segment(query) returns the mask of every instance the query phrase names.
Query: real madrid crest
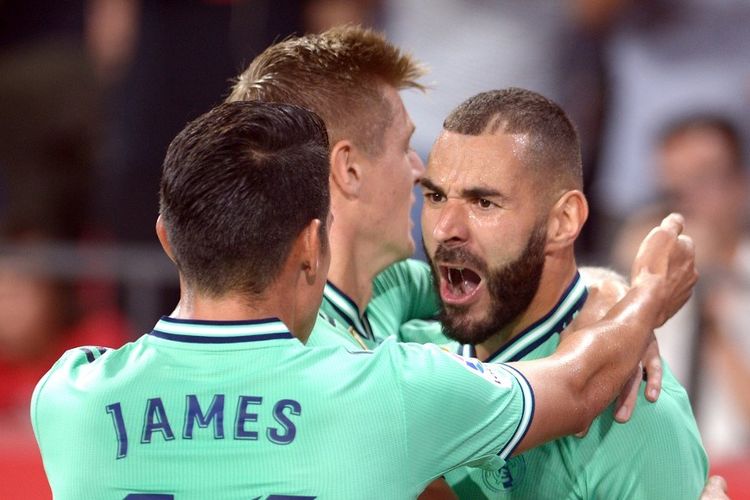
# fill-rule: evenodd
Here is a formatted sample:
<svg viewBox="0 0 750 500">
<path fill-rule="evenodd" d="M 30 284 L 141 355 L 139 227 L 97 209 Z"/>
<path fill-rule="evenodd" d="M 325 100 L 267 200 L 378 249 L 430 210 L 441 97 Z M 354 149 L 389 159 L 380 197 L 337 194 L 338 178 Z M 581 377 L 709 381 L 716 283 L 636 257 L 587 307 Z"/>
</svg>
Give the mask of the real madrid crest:
<svg viewBox="0 0 750 500">
<path fill-rule="evenodd" d="M 482 482 L 488 488 L 494 491 L 510 491 L 520 484 L 525 476 L 526 470 L 526 463 L 523 455 L 519 455 L 508 459 L 503 467 L 497 470 L 482 470 Z"/>
</svg>

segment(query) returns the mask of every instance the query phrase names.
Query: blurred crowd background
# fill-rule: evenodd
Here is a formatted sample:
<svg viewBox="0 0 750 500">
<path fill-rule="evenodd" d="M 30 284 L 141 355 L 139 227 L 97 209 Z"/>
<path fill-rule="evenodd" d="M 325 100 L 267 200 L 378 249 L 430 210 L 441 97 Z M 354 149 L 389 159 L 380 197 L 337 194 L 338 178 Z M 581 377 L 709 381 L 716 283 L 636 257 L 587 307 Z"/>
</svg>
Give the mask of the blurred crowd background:
<svg viewBox="0 0 750 500">
<path fill-rule="evenodd" d="M 233 78 L 272 41 L 349 22 L 375 27 L 430 67 L 428 94 L 406 91 L 402 96 L 417 128 L 412 145 L 425 160 L 447 112 L 464 99 L 480 91 L 511 86 L 533 89 L 559 102 L 573 118 L 581 135 L 590 218 L 578 248 L 580 263 L 612 266 L 626 274 L 637 245 L 648 229 L 671 209 L 683 212 L 696 243 L 701 279 L 695 294 L 683 311 L 658 332 L 664 357 L 689 393 L 714 472 L 726 475 L 732 498 L 750 498 L 750 205 L 748 201 L 748 154 L 750 119 L 750 3 L 744 0 L 69 0 L 0 0 L 0 498 L 50 498 L 28 420 L 28 403 L 35 383 L 66 348 L 85 344 L 117 346 L 149 330 L 159 315 L 168 314 L 176 300 L 176 275 L 154 236 L 160 168 L 167 145 L 184 124 L 224 100 Z M 414 207 L 414 220 L 419 221 L 420 201 Z"/>
</svg>

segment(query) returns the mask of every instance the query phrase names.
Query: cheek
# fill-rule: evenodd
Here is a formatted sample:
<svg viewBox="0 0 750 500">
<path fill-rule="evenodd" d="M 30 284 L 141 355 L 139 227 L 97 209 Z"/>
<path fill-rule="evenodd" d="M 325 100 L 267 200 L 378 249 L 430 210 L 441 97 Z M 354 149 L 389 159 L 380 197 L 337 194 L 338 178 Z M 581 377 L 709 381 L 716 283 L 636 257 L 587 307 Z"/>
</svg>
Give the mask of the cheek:
<svg viewBox="0 0 750 500">
<path fill-rule="evenodd" d="M 428 252 L 434 248 L 433 231 L 436 223 L 437 211 L 432 209 L 425 203 L 422 206 L 420 222 L 423 240 Z"/>
<path fill-rule="evenodd" d="M 476 216 L 476 217 L 469 216 L 475 244 L 479 253 L 491 269 L 502 267 L 516 259 L 520 254 L 525 244 L 525 240 L 519 237 L 519 232 L 518 228 L 509 223 Z"/>
</svg>

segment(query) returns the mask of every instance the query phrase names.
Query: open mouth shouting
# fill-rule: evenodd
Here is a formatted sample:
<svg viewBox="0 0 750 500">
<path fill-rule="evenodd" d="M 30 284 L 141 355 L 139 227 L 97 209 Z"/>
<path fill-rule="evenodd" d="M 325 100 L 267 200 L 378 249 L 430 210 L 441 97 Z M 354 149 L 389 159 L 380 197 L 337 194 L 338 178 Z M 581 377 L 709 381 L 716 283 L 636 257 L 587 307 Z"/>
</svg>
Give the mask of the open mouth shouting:
<svg viewBox="0 0 750 500">
<path fill-rule="evenodd" d="M 484 282 L 480 274 L 475 270 L 460 264 L 449 264 L 439 263 L 438 268 L 440 279 L 439 289 L 441 297 L 444 303 L 450 305 L 465 305 L 471 302 L 476 297 Z"/>
</svg>

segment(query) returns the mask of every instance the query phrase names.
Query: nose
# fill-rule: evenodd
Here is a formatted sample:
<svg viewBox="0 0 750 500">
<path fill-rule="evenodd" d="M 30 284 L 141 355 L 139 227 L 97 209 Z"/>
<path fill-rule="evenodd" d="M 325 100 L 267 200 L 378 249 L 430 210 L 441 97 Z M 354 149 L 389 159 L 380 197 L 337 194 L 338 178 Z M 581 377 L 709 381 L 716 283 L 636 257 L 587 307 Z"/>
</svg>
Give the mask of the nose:
<svg viewBox="0 0 750 500">
<path fill-rule="evenodd" d="M 425 167 L 423 162 L 420 156 L 412 149 L 408 154 L 410 164 L 414 182 L 416 184 L 425 172 Z"/>
<path fill-rule="evenodd" d="M 436 223 L 432 231 L 432 236 L 438 242 L 450 246 L 456 246 L 465 243 L 469 237 L 469 231 L 465 207 L 460 200 L 451 200 L 449 199 L 439 208 Z"/>
</svg>

